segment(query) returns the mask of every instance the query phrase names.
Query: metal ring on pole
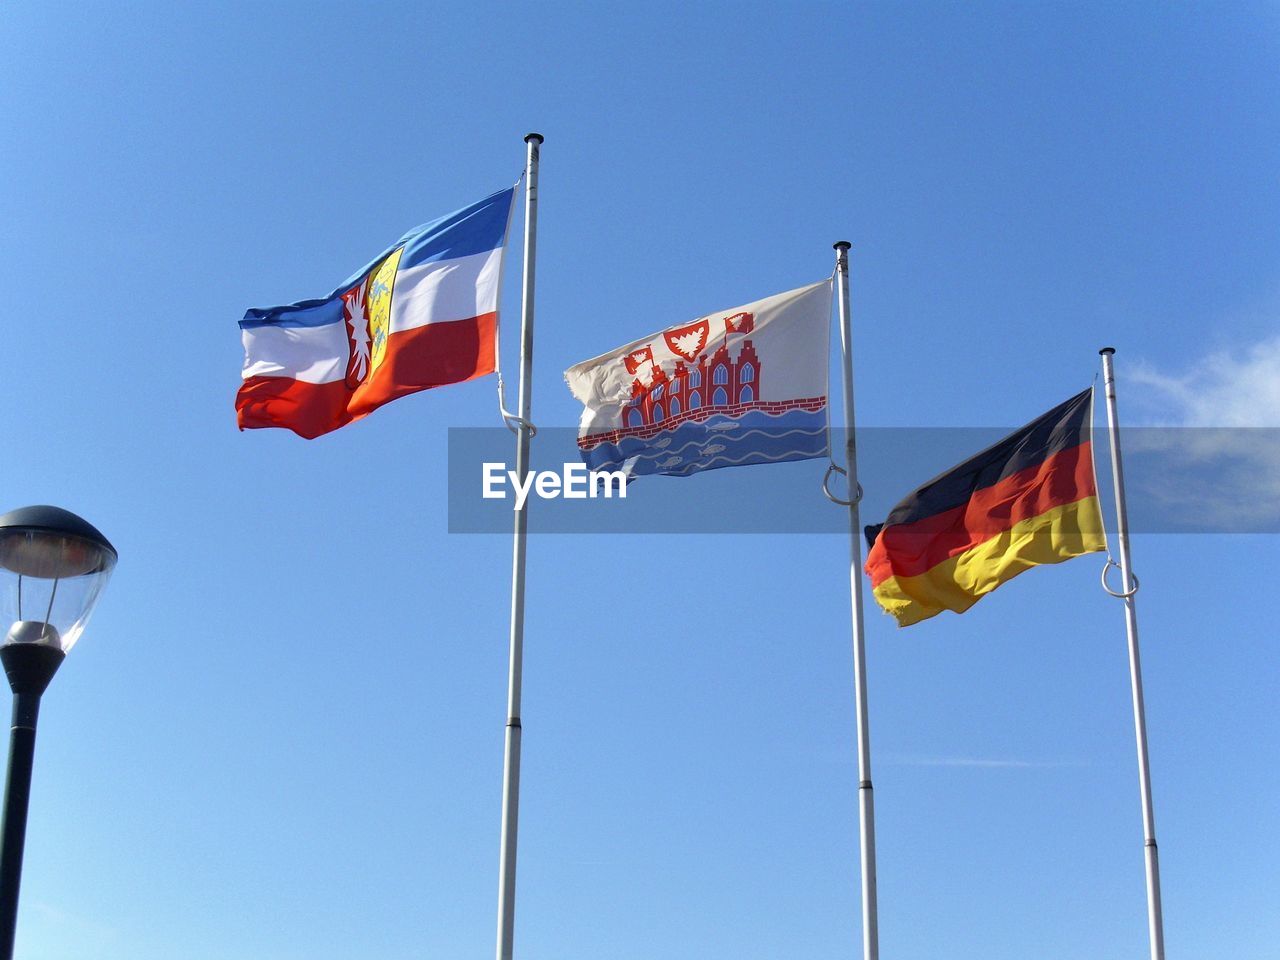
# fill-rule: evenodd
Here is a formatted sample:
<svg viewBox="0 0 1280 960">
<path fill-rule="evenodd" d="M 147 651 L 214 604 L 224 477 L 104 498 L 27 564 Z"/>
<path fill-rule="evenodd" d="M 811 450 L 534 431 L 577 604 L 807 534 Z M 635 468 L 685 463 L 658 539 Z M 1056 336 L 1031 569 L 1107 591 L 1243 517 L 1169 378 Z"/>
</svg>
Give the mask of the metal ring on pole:
<svg viewBox="0 0 1280 960">
<path fill-rule="evenodd" d="M 517 434 L 523 429 L 527 429 L 529 433 L 529 438 L 536 436 L 537 430 L 536 426 L 529 420 L 522 418 L 501 408 L 501 414 L 508 429 Z"/>
<path fill-rule="evenodd" d="M 1101 578 L 1101 583 L 1105 592 L 1114 597 L 1122 599 L 1126 599 L 1135 595 L 1140 586 L 1138 578 L 1135 574 L 1131 573 L 1130 578 L 1133 584 L 1132 589 L 1126 592 L 1119 592 L 1111 589 L 1107 580 L 1107 573 L 1111 568 L 1120 566 L 1109 556 L 1103 568 Z"/>
<path fill-rule="evenodd" d="M 510 412 L 505 405 L 505 399 L 504 382 L 500 371 L 497 378 L 497 386 L 500 415 L 503 419 L 505 424 L 510 431 L 518 435 L 522 429 L 528 429 L 530 438 L 536 436 L 537 430 L 536 426 L 528 420 Z"/>
<path fill-rule="evenodd" d="M 834 472 L 847 477 L 847 471 L 833 462 L 830 462 L 822 480 L 822 489 L 825 496 L 833 503 L 843 506 L 851 506 L 861 501 L 863 497 L 863 491 L 861 485 L 857 484 L 853 498 L 849 500 L 842 499 L 832 493 L 828 485 L 829 479 Z"/>
</svg>

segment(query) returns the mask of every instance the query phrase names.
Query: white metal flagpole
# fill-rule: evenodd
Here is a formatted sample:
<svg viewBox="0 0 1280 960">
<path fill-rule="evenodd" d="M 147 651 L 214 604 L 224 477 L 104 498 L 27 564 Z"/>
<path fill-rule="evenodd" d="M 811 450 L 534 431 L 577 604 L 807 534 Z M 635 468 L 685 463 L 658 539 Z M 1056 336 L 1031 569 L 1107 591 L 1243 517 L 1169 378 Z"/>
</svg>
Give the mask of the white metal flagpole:
<svg viewBox="0 0 1280 960">
<path fill-rule="evenodd" d="M 521 706 L 527 518 L 528 498 L 515 512 L 511 603 L 508 705 L 505 734 L 503 794 L 501 822 L 500 878 L 496 960 L 510 960 L 513 955 L 521 736 Z M 513 418 L 517 435 L 515 472 L 523 485 L 529 469 L 529 446 L 533 428 L 530 420 L 531 404 L 538 177 L 540 146 L 544 139 L 539 133 L 526 135 L 527 159 L 525 186 L 525 213 L 518 416 Z"/>
<path fill-rule="evenodd" d="M 862 533 L 859 516 L 860 487 L 857 478 L 854 395 L 848 269 L 849 241 L 840 241 L 833 245 L 837 252 L 836 275 L 838 293 L 846 422 L 846 456 L 851 549 L 850 576 L 857 721 L 862 925 L 864 960 L 879 960 L 873 791 L 871 773 L 862 593 Z"/>
<path fill-rule="evenodd" d="M 1114 348 L 1106 347 L 1101 350 L 1117 517 L 1117 535 L 1123 591 L 1116 593 L 1106 586 L 1104 567 L 1104 589 L 1124 600 L 1139 773 L 1143 823 L 1150 948 L 1151 960 L 1164 960 L 1164 941 L 1158 858 L 1149 767 L 1147 739 L 1135 600 L 1138 584 L 1131 567 L 1128 523 L 1119 435 L 1113 362 Z"/>
</svg>

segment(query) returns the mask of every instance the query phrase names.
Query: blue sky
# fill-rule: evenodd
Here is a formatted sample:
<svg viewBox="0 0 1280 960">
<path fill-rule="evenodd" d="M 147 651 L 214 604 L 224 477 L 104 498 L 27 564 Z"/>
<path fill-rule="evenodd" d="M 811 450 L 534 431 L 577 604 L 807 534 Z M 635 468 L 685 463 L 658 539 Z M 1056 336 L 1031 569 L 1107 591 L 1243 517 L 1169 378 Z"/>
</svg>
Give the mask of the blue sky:
<svg viewBox="0 0 1280 960">
<path fill-rule="evenodd" d="M 0 256 L 10 308 L 5 345 L 3 508 L 48 501 L 82 513 L 116 542 L 122 560 L 98 612 L 44 701 L 18 942 L 29 960 L 448 958 L 491 955 L 496 896 L 510 538 L 447 533 L 447 427 L 495 424 L 493 378 L 405 399 L 310 444 L 281 431 L 236 432 L 232 405 L 242 358 L 236 321 L 246 308 L 322 295 L 405 230 L 514 182 L 529 129 L 544 133 L 534 414 L 540 425 L 575 423 L 562 369 L 658 328 L 819 279 L 831 271 L 833 240 L 851 239 L 859 421 L 868 426 L 1016 426 L 1088 384 L 1102 344 L 1116 345 L 1123 417 L 1133 423 L 1280 427 L 1280 186 L 1280 17 L 1274 4 L 1074 4 L 416 5 L 13 4 L 0 11 Z M 517 955 L 523 960 L 848 958 L 859 945 L 856 808 L 846 540 L 838 536 L 538 536 L 530 545 Z M 1022 576 L 970 612 L 898 632 L 872 608 L 867 618 L 884 958 L 1141 957 L 1146 941 L 1139 807 L 1121 609 L 1097 587 L 1099 557 Z M 1169 956 L 1271 957 L 1278 938 L 1275 536 L 1149 535 L 1134 544 Z M 678 512 L 711 475 L 635 488 Z M 763 486 L 821 478 L 813 462 L 738 471 Z M 1260 460 L 1243 500 L 1276 494 L 1276 464 Z M 511 269 L 504 297 L 509 369 L 519 291 Z"/>
</svg>

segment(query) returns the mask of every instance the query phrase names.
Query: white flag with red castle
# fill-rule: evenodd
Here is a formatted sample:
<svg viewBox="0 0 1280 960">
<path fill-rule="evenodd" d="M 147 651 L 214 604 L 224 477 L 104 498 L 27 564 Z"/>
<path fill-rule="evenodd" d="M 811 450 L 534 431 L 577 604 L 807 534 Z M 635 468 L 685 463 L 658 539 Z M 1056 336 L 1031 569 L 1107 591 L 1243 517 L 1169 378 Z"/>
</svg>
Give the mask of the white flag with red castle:
<svg viewBox="0 0 1280 960">
<path fill-rule="evenodd" d="M 670 328 L 568 369 L 564 377 L 572 393 L 584 406 L 577 439 L 584 462 L 593 470 L 624 470 L 630 475 L 661 474 L 680 476 L 721 467 L 826 457 L 828 450 L 827 426 L 828 356 L 832 283 L 826 280 Z"/>
</svg>

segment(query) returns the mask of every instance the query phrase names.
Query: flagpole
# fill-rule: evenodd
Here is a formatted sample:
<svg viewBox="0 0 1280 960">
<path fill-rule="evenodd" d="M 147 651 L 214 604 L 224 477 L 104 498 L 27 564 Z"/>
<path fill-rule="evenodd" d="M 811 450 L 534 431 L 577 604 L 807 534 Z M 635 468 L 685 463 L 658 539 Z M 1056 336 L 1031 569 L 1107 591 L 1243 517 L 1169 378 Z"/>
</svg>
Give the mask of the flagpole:
<svg viewBox="0 0 1280 960">
<path fill-rule="evenodd" d="M 521 703 L 527 520 L 528 499 L 515 512 L 511 602 L 508 704 L 505 732 L 503 792 L 501 826 L 500 872 L 496 960 L 511 960 L 513 954 L 521 737 Z M 515 472 L 523 485 L 529 469 L 529 445 L 533 428 L 530 422 L 531 404 L 538 177 L 540 146 L 544 139 L 540 134 L 530 133 L 525 138 L 527 150 L 522 298 L 518 416 L 514 419 L 517 435 Z"/>
<path fill-rule="evenodd" d="M 871 773 L 862 592 L 862 534 L 859 516 L 860 487 L 857 478 L 854 395 L 848 269 L 849 241 L 840 241 L 833 245 L 837 252 L 836 267 L 842 352 L 846 431 L 846 455 L 851 545 L 850 573 L 856 709 L 857 715 L 862 930 L 864 960 L 879 960 L 873 791 Z"/>
<path fill-rule="evenodd" d="M 1117 517 L 1117 532 L 1123 593 L 1114 594 L 1124 599 L 1132 695 L 1142 807 L 1150 947 L 1151 960 L 1164 960 L 1164 941 L 1158 858 L 1150 777 L 1136 610 L 1134 595 L 1138 586 L 1131 569 L 1129 534 L 1120 445 L 1113 362 L 1114 348 L 1106 347 L 1101 350 Z"/>
</svg>

